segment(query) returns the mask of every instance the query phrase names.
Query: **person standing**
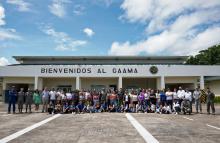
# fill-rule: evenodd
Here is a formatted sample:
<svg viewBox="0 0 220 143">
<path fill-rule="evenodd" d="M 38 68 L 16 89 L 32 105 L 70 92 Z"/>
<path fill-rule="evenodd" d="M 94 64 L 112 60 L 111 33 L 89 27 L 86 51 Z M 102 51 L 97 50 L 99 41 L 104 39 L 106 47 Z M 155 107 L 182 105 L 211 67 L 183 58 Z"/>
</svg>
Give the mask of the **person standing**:
<svg viewBox="0 0 220 143">
<path fill-rule="evenodd" d="M 138 98 L 138 103 L 140 107 L 140 110 L 143 111 L 144 111 L 144 97 L 145 99 L 144 94 L 144 90 L 143 90 L 139 93 Z"/>
<path fill-rule="evenodd" d="M 206 92 L 207 100 L 206 98 L 207 106 L 207 114 L 210 114 L 210 105 L 211 107 L 213 116 L 214 114 L 215 116 L 215 111 L 214 102 L 215 94 L 212 92 L 211 92 L 210 88 L 207 88 L 207 94 Z"/>
<path fill-rule="evenodd" d="M 50 102 L 52 106 L 53 109 L 52 114 L 54 114 L 55 107 L 56 103 L 56 92 L 54 88 L 49 92 L 50 100 Z"/>
<path fill-rule="evenodd" d="M 171 107 L 172 110 L 173 108 L 173 92 L 171 92 L 171 91 L 168 87 L 166 94 L 165 92 L 166 96 L 166 101 L 168 102 L 166 102 L 169 107 Z"/>
<path fill-rule="evenodd" d="M 179 104 L 182 105 L 182 102 L 185 95 L 185 91 L 183 90 L 181 86 L 180 85 L 178 92 L 177 90 L 177 95 L 179 100 Z"/>
<path fill-rule="evenodd" d="M 49 92 L 47 89 L 48 88 L 45 88 L 42 93 L 42 103 L 43 105 L 42 112 L 47 112 L 48 108 Z"/>
<path fill-rule="evenodd" d="M 26 114 L 27 112 L 28 106 L 29 108 L 29 113 L 31 113 L 31 105 L 33 102 L 33 94 L 29 88 L 28 89 L 28 90 L 25 94 L 25 98 L 26 110 Z"/>
<path fill-rule="evenodd" d="M 128 112 L 129 111 L 130 97 L 127 90 L 125 92 L 124 100 L 124 104 L 125 112 Z"/>
<path fill-rule="evenodd" d="M 165 90 L 161 90 L 160 93 L 160 105 L 165 106 L 166 100 Z"/>
<path fill-rule="evenodd" d="M 150 99 L 151 109 L 150 109 L 152 113 L 153 111 L 153 114 L 156 110 L 156 95 L 153 89 L 149 90 L 151 91 L 150 94 Z"/>
<path fill-rule="evenodd" d="M 99 96 L 97 92 L 95 91 L 94 90 L 92 95 L 93 101 L 93 107 L 95 108 L 99 106 Z"/>
<path fill-rule="evenodd" d="M 156 106 L 158 106 L 159 108 L 160 102 L 160 90 L 157 90 L 155 94 L 156 94 Z"/>
<path fill-rule="evenodd" d="M 40 95 L 38 89 L 36 89 L 33 95 L 33 99 L 35 106 L 35 111 L 38 111 L 40 103 L 41 103 L 41 100 Z"/>
<path fill-rule="evenodd" d="M 202 113 L 202 111 L 201 98 L 200 100 L 201 96 L 201 90 L 200 92 L 199 88 L 196 88 L 194 92 L 193 93 L 193 98 L 195 99 L 195 103 L 196 113 L 199 113 L 198 110 L 199 107 L 200 113 Z"/>
<path fill-rule="evenodd" d="M 188 89 L 187 87 L 186 90 L 186 91 L 184 96 L 186 100 L 188 100 L 190 103 L 190 110 L 192 114 L 192 94 Z"/>
<path fill-rule="evenodd" d="M 144 99 L 145 104 L 144 102 L 145 106 L 145 108 L 144 106 L 146 112 L 148 109 L 149 107 L 150 109 L 150 93 L 146 88 L 144 95 L 145 98 Z"/>
<path fill-rule="evenodd" d="M 13 105 L 13 112 L 15 115 L 15 110 L 16 106 L 15 108 L 16 101 L 17 91 L 16 93 L 15 88 L 13 85 L 9 91 L 9 96 L 8 109 L 8 114 L 12 113 L 11 112 L 11 105 Z"/>
<path fill-rule="evenodd" d="M 60 104 L 61 106 L 61 101 L 62 103 L 61 99 L 62 101 L 61 92 L 58 88 L 58 91 L 56 93 L 56 102 L 57 100 L 56 104 Z"/>
<path fill-rule="evenodd" d="M 23 107 L 24 102 L 25 94 L 22 87 L 21 89 L 20 87 L 20 91 L 18 93 L 18 99 L 17 97 L 18 107 L 19 113 L 22 113 Z"/>
<path fill-rule="evenodd" d="M 174 88 L 173 93 L 173 101 L 177 101 L 178 99 L 177 91 L 176 88 Z"/>
<path fill-rule="evenodd" d="M 120 88 L 118 92 L 118 106 L 124 105 L 123 104 L 124 92 L 122 88 Z"/>
<path fill-rule="evenodd" d="M 136 106 L 138 103 L 138 96 L 136 91 L 134 90 L 132 90 L 130 95 L 132 108 L 132 112 L 137 112 L 137 111 L 136 108 L 137 110 Z"/>
</svg>

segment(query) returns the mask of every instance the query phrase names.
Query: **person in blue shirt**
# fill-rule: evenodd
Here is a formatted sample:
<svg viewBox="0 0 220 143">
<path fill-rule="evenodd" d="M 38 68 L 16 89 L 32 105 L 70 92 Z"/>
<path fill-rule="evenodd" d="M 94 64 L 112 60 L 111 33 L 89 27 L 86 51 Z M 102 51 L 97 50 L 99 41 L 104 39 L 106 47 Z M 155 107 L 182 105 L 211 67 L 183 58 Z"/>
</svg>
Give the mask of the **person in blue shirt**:
<svg viewBox="0 0 220 143">
<path fill-rule="evenodd" d="M 16 106 L 15 108 L 16 100 L 16 98 L 17 94 L 14 86 L 13 85 L 10 91 L 9 89 L 9 93 L 8 97 L 9 95 L 8 106 L 8 114 L 12 113 L 11 112 L 11 105 L 13 105 L 13 112 L 15 115 L 15 110 Z"/>
<path fill-rule="evenodd" d="M 166 102 L 166 99 L 165 90 L 161 90 L 160 93 L 160 105 L 161 103 L 163 107 L 164 106 Z"/>
</svg>

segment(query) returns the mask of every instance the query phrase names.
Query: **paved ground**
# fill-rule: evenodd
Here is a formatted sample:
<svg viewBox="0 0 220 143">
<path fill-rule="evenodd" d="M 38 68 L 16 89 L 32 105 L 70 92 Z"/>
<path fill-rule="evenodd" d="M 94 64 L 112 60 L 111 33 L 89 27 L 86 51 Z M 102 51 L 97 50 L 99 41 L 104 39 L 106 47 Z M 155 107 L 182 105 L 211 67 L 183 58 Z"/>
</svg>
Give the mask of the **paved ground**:
<svg viewBox="0 0 220 143">
<path fill-rule="evenodd" d="M 93 114 L 74 114 L 62 115 L 18 137 L 8 142 L 17 143 L 28 143 L 32 142 L 41 143 L 45 142 L 49 143 L 62 142 L 68 142 L 85 143 L 90 142 L 103 143 L 113 142 L 111 143 L 120 142 L 128 142 L 126 143 L 135 142 L 140 143 L 145 142 L 144 138 L 142 137 L 127 118 L 125 113 L 97 113 Z M 220 105 L 216 106 L 217 111 L 217 115 L 196 114 L 190 115 L 165 115 L 150 113 L 151 114 L 135 113 L 130 114 L 157 140 L 162 143 L 168 143 L 166 142 L 177 143 L 177 142 L 184 143 L 220 143 Z M 19 114 L 7 114 L 3 112 L 6 105 L 0 104 L 0 140 L 23 129 L 37 123 L 42 122 L 40 121 L 53 117 L 45 113 Z"/>
</svg>

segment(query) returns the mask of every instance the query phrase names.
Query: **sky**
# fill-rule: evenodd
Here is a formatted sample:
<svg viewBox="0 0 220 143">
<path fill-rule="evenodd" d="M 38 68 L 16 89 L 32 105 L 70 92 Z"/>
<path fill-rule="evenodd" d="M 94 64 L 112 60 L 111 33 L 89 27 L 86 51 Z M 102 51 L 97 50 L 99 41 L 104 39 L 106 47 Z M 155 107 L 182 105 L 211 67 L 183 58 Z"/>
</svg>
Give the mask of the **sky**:
<svg viewBox="0 0 220 143">
<path fill-rule="evenodd" d="M 180 0 L 176 1 L 172 0 L 0 0 L 0 66 L 17 63 L 12 56 L 105 56 L 117 56 L 121 55 L 138 56 L 170 56 L 195 55 L 201 50 L 220 43 L 220 0 Z"/>
</svg>

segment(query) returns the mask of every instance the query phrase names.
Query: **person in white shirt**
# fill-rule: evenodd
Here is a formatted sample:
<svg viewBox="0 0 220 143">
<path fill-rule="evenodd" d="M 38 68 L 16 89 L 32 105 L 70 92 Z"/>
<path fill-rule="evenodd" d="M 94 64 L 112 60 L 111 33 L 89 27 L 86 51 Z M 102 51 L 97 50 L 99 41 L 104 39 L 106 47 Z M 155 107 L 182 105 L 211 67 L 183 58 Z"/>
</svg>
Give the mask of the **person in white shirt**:
<svg viewBox="0 0 220 143">
<path fill-rule="evenodd" d="M 173 109 L 175 114 L 179 114 L 179 113 L 181 110 L 180 105 L 178 101 L 174 101 L 173 105 Z"/>
<path fill-rule="evenodd" d="M 183 104 L 181 104 L 185 95 L 185 91 L 183 90 L 181 86 L 180 85 L 178 92 L 177 90 L 177 95 L 179 99 L 179 104 L 181 105 Z"/>
<path fill-rule="evenodd" d="M 186 90 L 184 98 L 185 98 L 185 99 L 190 101 L 190 108 L 192 114 L 192 94 L 188 89 L 187 87 Z"/>
<path fill-rule="evenodd" d="M 173 93 L 173 98 L 174 100 L 178 100 L 178 97 L 176 88 L 174 88 Z"/>
<path fill-rule="evenodd" d="M 168 88 L 167 92 L 165 93 L 166 97 L 166 102 L 169 107 L 171 107 L 172 110 L 173 100 L 173 92 L 170 92 L 172 91 Z"/>
<path fill-rule="evenodd" d="M 202 113 L 202 109 L 201 102 L 200 97 L 201 99 L 201 90 L 200 92 L 199 88 L 196 88 L 194 92 L 193 93 L 193 97 L 195 100 L 196 113 L 198 113 L 198 107 L 200 109 L 200 113 Z"/>
<path fill-rule="evenodd" d="M 70 91 L 66 93 L 67 102 L 70 104 L 72 101 L 73 97 Z"/>
<path fill-rule="evenodd" d="M 49 92 L 50 100 L 51 103 L 53 108 L 52 115 L 54 112 L 54 111 L 56 103 L 56 92 L 54 88 L 53 90 L 52 90 Z"/>
</svg>

